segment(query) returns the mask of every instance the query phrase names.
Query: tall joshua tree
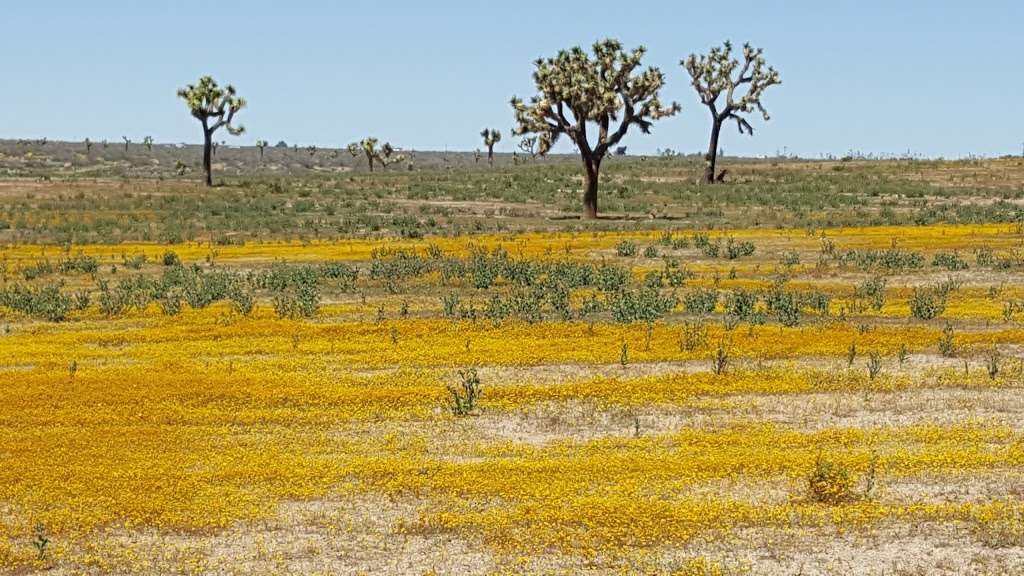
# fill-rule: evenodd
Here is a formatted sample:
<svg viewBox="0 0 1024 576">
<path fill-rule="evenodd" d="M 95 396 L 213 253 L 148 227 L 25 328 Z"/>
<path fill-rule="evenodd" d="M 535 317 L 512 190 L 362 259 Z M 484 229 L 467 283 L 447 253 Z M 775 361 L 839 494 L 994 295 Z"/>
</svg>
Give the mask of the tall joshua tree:
<svg viewBox="0 0 1024 576">
<path fill-rule="evenodd" d="M 520 136 L 531 132 L 539 137 L 539 155 L 548 153 L 559 137 L 564 134 L 574 142 L 580 153 L 585 174 L 583 219 L 597 218 L 598 206 L 597 199 L 600 165 L 610 148 L 618 143 L 633 124 L 644 133 L 649 133 L 653 121 L 676 113 L 681 109 L 675 102 L 663 107 L 657 93 L 664 84 L 664 75 L 655 67 L 638 70 L 646 48 L 639 47 L 630 52 L 624 51 L 620 42 L 612 38 L 596 42 L 592 47 L 593 57 L 579 47 L 560 51 L 556 57 L 536 60 L 533 78 L 540 94 L 532 97 L 528 105 L 515 96 L 510 100 L 515 112 L 516 125 L 512 132 Z M 588 124 L 597 125 L 597 140 L 592 144 L 588 137 Z"/>
<path fill-rule="evenodd" d="M 496 144 L 501 141 L 502 136 L 500 131 L 496 129 L 490 129 L 486 128 L 481 131 L 480 135 L 483 139 L 483 142 L 487 149 L 488 161 L 489 165 L 493 165 L 493 149 Z"/>
<path fill-rule="evenodd" d="M 770 117 L 760 101 L 764 90 L 781 82 L 778 72 L 772 67 L 766 67 L 762 49 L 756 49 L 748 43 L 743 45 L 743 64 L 731 56 L 732 44 L 727 40 L 722 47 L 713 47 L 707 55 L 692 54 L 680 63 L 688 72 L 702 103 L 710 109 L 712 117 L 712 127 L 709 147 L 707 153 L 704 180 L 709 183 L 715 182 L 715 169 L 719 146 L 719 138 L 722 125 L 729 120 L 734 120 L 741 134 L 753 135 L 753 128 L 743 115 L 758 109 L 766 122 Z M 725 102 L 719 102 L 719 98 L 724 92 Z"/>
<path fill-rule="evenodd" d="M 348 146 L 349 153 L 354 157 L 365 154 L 370 172 L 374 172 L 375 163 L 386 168 L 388 165 L 404 161 L 405 157 L 401 154 L 396 154 L 397 150 L 391 144 L 386 142 L 379 149 L 377 146 L 379 140 L 373 137 L 369 137 L 357 143 L 353 143 Z"/>
<path fill-rule="evenodd" d="M 244 132 L 244 126 L 233 126 L 232 122 L 236 113 L 246 106 L 246 100 L 237 96 L 235 88 L 231 85 L 222 88 L 209 76 L 202 76 L 197 85 L 190 85 L 177 91 L 178 96 L 186 101 L 192 115 L 202 123 L 204 135 L 203 167 L 205 175 L 205 185 L 212 186 L 212 168 L 213 136 L 216 131 L 223 127 L 232 135 L 238 136 Z"/>
</svg>

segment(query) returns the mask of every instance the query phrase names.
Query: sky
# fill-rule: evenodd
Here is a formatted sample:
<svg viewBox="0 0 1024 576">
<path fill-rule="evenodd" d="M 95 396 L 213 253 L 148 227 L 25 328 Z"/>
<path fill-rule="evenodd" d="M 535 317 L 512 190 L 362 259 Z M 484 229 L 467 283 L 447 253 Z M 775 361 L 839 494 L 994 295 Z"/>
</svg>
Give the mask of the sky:
<svg viewBox="0 0 1024 576">
<path fill-rule="evenodd" d="M 112 0 L 10 0 L 0 14 L 0 53 L 5 54 L 0 102 L 0 138 L 43 138 L 72 141 L 152 137 L 158 142 L 201 142 L 200 127 L 174 93 L 206 73 L 235 86 L 250 105 L 236 117 L 248 132 L 237 138 L 222 134 L 229 144 L 252 144 L 258 139 L 335 148 L 370 135 L 410 150 L 470 150 L 480 147 L 480 129 L 494 126 L 506 134 L 497 151 L 513 151 L 511 97 L 534 95 L 533 60 L 611 36 L 628 47 L 647 46 L 645 64 L 659 67 L 667 76 L 661 99 L 681 103 L 681 114 L 655 123 L 651 136 L 633 130 L 623 142 L 631 153 L 652 153 L 666 148 L 689 153 L 706 149 L 711 115 L 700 103 L 679 60 L 727 40 L 763 47 L 767 62 L 780 71 L 783 84 L 769 89 L 763 98 L 772 120 L 753 119 L 754 137 L 742 136 L 730 125 L 723 134 L 722 146 L 728 154 L 758 156 L 785 153 L 808 157 L 855 152 L 957 158 L 972 155 L 1021 154 L 1024 146 L 1024 32 L 1024 3 L 1019 0 L 755 1 L 708 2 L 595 0 L 427 1 Z"/>
</svg>

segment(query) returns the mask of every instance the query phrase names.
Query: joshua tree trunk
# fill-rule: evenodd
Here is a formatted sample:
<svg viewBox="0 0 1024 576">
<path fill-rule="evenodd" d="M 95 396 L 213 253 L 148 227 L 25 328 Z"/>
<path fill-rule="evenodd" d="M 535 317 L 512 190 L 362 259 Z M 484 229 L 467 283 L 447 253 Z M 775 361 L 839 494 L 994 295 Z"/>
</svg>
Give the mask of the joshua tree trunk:
<svg viewBox="0 0 1024 576">
<path fill-rule="evenodd" d="M 203 164 L 203 168 L 205 175 L 205 186 L 212 186 L 212 133 L 206 126 L 204 121 L 204 141 Z"/>
<path fill-rule="evenodd" d="M 493 166 L 493 144 L 488 146 L 488 162 L 490 166 Z"/>
<path fill-rule="evenodd" d="M 597 218 L 598 208 L 598 186 L 600 165 L 601 159 L 583 155 L 583 162 L 585 171 L 584 200 L 584 209 L 582 218 L 586 220 L 592 220 Z"/>
<path fill-rule="evenodd" d="M 711 184 L 715 182 L 715 177 L 716 163 L 718 151 L 718 145 L 720 133 L 722 126 L 722 121 L 716 119 L 714 121 L 711 133 L 711 138 L 708 151 L 705 159 L 706 165 L 704 178 L 705 182 Z"/>
<path fill-rule="evenodd" d="M 368 162 L 369 170 L 371 173 L 374 172 L 374 160 L 373 156 L 369 153 L 366 154 Z"/>
</svg>

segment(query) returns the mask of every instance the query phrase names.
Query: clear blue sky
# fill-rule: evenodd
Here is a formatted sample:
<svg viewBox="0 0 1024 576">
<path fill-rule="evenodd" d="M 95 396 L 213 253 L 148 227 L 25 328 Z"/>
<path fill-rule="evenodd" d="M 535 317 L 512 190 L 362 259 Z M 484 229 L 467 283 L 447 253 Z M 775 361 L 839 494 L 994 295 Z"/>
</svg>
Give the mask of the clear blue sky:
<svg viewBox="0 0 1024 576">
<path fill-rule="evenodd" d="M 337 147 L 369 134 L 415 149 L 474 149 L 484 125 L 508 130 L 512 123 L 509 97 L 532 95 L 532 60 L 563 48 L 609 36 L 649 49 L 647 61 L 668 75 L 662 99 L 681 102 L 683 114 L 656 124 L 652 136 L 633 134 L 625 140 L 632 152 L 649 152 L 666 147 L 689 152 L 706 147 L 709 112 L 700 105 L 678 60 L 726 39 L 754 42 L 781 73 L 784 84 L 768 91 L 765 101 L 773 120 L 755 123 L 754 139 L 729 129 L 722 144 L 728 153 L 759 155 L 782 149 L 814 157 L 822 153 L 912 151 L 933 156 L 1020 153 L 1024 135 L 1024 3 L 1019 0 L 935 1 L 740 1 L 726 2 L 562 0 L 468 1 L 179 1 L 35 0 L 5 2 L 0 20 L 0 50 L 4 56 L 3 87 L 0 91 L 0 138 L 43 137 L 72 140 L 152 136 L 159 142 L 199 142 L 199 129 L 174 91 L 204 73 L 235 84 L 250 106 L 238 117 L 250 131 L 233 142 L 250 144 L 257 139 Z M 515 146 L 508 133 L 499 148 L 508 152 Z"/>
</svg>

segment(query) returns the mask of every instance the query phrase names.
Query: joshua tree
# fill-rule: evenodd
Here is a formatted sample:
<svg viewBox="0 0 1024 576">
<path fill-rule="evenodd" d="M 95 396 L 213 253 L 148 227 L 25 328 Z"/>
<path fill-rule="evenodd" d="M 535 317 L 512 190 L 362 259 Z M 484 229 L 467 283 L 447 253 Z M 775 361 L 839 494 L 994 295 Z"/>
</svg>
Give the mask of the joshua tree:
<svg viewBox="0 0 1024 576">
<path fill-rule="evenodd" d="M 554 58 L 536 60 L 533 77 L 540 94 L 531 98 L 529 105 L 514 96 L 511 101 L 517 121 L 513 133 L 517 135 L 538 134 L 539 154 L 547 154 L 560 136 L 566 134 L 578 148 L 584 167 L 585 175 L 583 219 L 597 218 L 598 206 L 597 197 L 600 165 L 608 151 L 624 137 L 631 125 L 635 125 L 644 133 L 648 133 L 653 121 L 676 113 L 681 109 L 675 102 L 663 107 L 657 93 L 664 84 L 664 75 L 655 67 L 638 70 L 645 50 L 642 46 L 626 53 L 618 41 L 607 39 L 593 44 L 593 58 L 580 47 L 562 51 Z M 597 125 L 598 140 L 592 145 L 588 138 L 588 123 Z"/>
<path fill-rule="evenodd" d="M 518 144 L 518 148 L 523 152 L 532 158 L 536 156 L 536 152 L 537 136 L 524 136 Z"/>
<path fill-rule="evenodd" d="M 373 137 L 369 137 L 358 143 L 353 143 L 348 146 L 349 153 L 354 157 L 364 154 L 368 162 L 370 172 L 373 172 L 375 163 L 380 165 L 385 168 L 390 164 L 402 162 L 405 158 L 403 154 L 396 154 L 397 150 L 389 143 L 385 143 L 377 149 L 378 139 Z"/>
<path fill-rule="evenodd" d="M 742 115 L 758 109 L 766 122 L 770 117 L 760 101 L 765 88 L 781 83 L 778 72 L 770 66 L 766 68 L 761 49 L 756 49 L 748 43 L 743 46 L 743 65 L 731 56 L 732 44 L 727 40 L 722 47 L 713 47 L 707 55 L 692 54 L 679 64 L 685 67 L 691 77 L 692 83 L 701 100 L 711 111 L 712 123 L 710 142 L 706 156 L 705 181 L 710 184 L 716 181 L 715 169 L 719 146 L 719 137 L 723 123 L 731 119 L 736 121 L 740 133 L 753 134 L 753 128 Z M 721 104 L 717 101 L 724 91 L 726 100 Z M 737 90 L 746 90 L 741 95 Z M 739 73 L 733 76 L 738 67 Z"/>
<path fill-rule="evenodd" d="M 264 151 L 268 144 L 267 140 L 256 140 L 256 146 L 259 152 L 259 161 L 262 163 L 264 156 Z"/>
<path fill-rule="evenodd" d="M 87 137 L 84 142 L 85 146 L 87 150 L 87 154 L 90 154 L 92 145 L 93 144 L 89 138 Z"/>
<path fill-rule="evenodd" d="M 481 131 L 480 136 L 482 137 L 484 145 L 487 147 L 488 164 L 493 166 L 493 149 L 496 144 L 501 141 L 502 136 L 500 131 L 496 129 L 488 129 L 486 128 Z"/>
<path fill-rule="evenodd" d="M 129 152 L 128 151 L 129 145 L 131 142 L 130 138 L 126 136 L 122 136 L 123 141 L 124 139 L 125 153 Z"/>
<path fill-rule="evenodd" d="M 153 139 L 151 136 L 146 136 L 143 141 L 143 144 L 147 147 L 147 151 L 151 152 L 152 151 Z"/>
<path fill-rule="evenodd" d="M 236 95 L 236 89 L 230 85 L 222 88 L 209 76 L 202 76 L 197 85 L 190 85 L 178 91 L 178 96 L 186 101 L 192 115 L 201 122 L 204 134 L 203 168 L 205 173 L 205 185 L 212 186 L 212 168 L 211 157 L 213 150 L 213 134 L 224 126 L 231 135 L 240 135 L 245 131 L 243 126 L 236 127 L 231 124 L 236 113 L 246 106 L 246 101 Z"/>
</svg>

